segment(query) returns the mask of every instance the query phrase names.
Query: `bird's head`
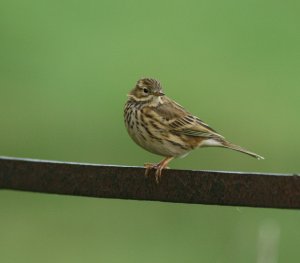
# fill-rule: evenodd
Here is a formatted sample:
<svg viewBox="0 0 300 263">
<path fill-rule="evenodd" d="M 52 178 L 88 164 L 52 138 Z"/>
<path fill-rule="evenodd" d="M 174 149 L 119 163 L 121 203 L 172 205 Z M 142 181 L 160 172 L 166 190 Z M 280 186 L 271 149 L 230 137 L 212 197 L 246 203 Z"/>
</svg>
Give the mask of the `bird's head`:
<svg viewBox="0 0 300 263">
<path fill-rule="evenodd" d="M 135 86 L 130 93 L 129 96 L 133 97 L 135 100 L 140 101 L 148 101 L 155 100 L 162 96 L 164 96 L 161 85 L 159 81 L 151 78 L 143 78 L 139 80 L 138 80 Z"/>
</svg>

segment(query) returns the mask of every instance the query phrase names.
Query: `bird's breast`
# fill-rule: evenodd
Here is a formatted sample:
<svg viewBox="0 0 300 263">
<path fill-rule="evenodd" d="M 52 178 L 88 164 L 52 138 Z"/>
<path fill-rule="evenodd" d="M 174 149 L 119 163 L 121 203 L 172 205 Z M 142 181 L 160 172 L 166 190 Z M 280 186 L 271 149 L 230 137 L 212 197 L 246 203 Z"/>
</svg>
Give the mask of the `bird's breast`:
<svg viewBox="0 0 300 263">
<path fill-rule="evenodd" d="M 164 119 L 159 116 L 153 111 L 149 110 L 149 108 L 145 108 L 130 105 L 125 107 L 125 112 L 124 117 L 127 130 L 130 136 L 138 145 L 147 150 L 155 154 L 166 156 L 181 156 L 185 154 L 192 149 L 178 136 L 169 132 L 168 127 L 166 123 L 164 123 Z"/>
</svg>

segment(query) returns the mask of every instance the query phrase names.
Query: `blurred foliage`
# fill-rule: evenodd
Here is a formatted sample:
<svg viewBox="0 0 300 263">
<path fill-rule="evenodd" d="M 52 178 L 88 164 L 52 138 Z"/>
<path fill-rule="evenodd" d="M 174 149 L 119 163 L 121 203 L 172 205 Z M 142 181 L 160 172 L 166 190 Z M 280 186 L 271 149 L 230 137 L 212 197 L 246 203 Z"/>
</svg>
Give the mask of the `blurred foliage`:
<svg viewBox="0 0 300 263">
<path fill-rule="evenodd" d="M 133 165 L 159 161 L 160 157 L 152 155 L 135 145 L 128 136 L 123 125 L 123 108 L 127 93 L 141 76 L 151 76 L 161 80 L 165 93 L 205 121 L 230 140 L 266 157 L 265 161 L 258 161 L 245 155 L 223 149 L 201 149 L 190 154 L 187 158 L 175 160 L 171 164 L 172 168 L 278 172 L 292 173 L 299 172 L 300 141 L 299 104 L 300 63 L 299 2 L 293 1 L 153 1 L 71 1 L 1 0 L 0 5 L 0 28 L 1 32 L 0 53 L 0 155 L 70 161 Z M 259 262 L 261 229 L 265 222 L 278 229 L 278 238 L 274 262 L 295 262 L 299 255 L 295 245 L 300 243 L 299 215 L 296 211 L 167 204 L 93 199 L 6 192 L 0 192 L 0 262 L 7 262 L 255 262 Z"/>
</svg>

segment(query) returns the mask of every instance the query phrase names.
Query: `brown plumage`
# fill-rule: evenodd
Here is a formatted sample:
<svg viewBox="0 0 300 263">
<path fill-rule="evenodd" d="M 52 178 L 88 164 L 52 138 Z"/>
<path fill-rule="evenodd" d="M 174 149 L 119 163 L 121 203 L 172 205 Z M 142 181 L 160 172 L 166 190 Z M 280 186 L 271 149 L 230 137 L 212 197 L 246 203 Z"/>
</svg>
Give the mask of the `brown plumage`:
<svg viewBox="0 0 300 263">
<path fill-rule="evenodd" d="M 145 164 L 147 175 L 150 169 L 156 169 L 156 181 L 158 182 L 162 171 L 173 158 L 183 156 L 187 154 L 192 150 L 200 147 L 213 146 L 229 148 L 249 155 L 258 159 L 264 158 L 239 146 L 226 141 L 223 136 L 219 134 L 198 118 L 187 111 L 179 104 L 164 95 L 160 81 L 150 78 L 144 78 L 139 80 L 133 90 L 129 93 L 124 112 L 124 119 L 127 130 L 132 139 L 139 145 L 145 149 L 155 154 L 161 155 L 165 157 L 159 164 Z"/>
</svg>

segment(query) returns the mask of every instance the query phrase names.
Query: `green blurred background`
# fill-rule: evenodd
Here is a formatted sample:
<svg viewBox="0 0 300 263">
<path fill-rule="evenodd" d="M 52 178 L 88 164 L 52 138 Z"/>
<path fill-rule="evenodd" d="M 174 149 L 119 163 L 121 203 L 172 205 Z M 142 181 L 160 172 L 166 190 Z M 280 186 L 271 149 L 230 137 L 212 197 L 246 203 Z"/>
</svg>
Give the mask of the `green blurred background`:
<svg viewBox="0 0 300 263">
<path fill-rule="evenodd" d="M 296 1 L 219 1 L 93 1 L 47 0 L 41 1 L 1 0 L 0 5 L 0 155 L 67 161 L 127 165 L 141 165 L 145 162 L 156 162 L 161 159 L 137 147 L 127 135 L 123 123 L 123 111 L 126 95 L 141 76 L 157 77 L 163 84 L 165 93 L 205 121 L 228 139 L 266 157 L 263 162 L 232 151 L 215 148 L 196 150 L 186 158 L 173 161 L 170 167 L 184 169 L 252 171 L 291 173 L 299 172 L 300 140 L 299 106 L 300 88 L 300 4 Z M 97 199 L 0 191 L 0 262 L 210 262 L 299 262 L 300 216 L 298 211 L 191 205 Z"/>
</svg>

